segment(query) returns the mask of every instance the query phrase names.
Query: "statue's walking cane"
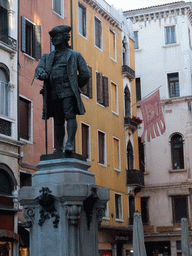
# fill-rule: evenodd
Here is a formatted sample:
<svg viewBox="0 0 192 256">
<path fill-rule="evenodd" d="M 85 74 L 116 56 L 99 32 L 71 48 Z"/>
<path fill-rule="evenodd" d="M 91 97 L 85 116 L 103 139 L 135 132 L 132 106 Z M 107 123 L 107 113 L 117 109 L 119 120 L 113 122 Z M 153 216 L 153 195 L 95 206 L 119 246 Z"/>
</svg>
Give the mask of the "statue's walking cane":
<svg viewBox="0 0 192 256">
<path fill-rule="evenodd" d="M 44 109 L 45 113 L 44 111 L 45 117 L 45 144 L 46 154 L 48 153 L 47 150 L 48 152 L 47 147 L 48 149 L 47 134 L 47 80 L 45 80 L 44 83 Z"/>
</svg>

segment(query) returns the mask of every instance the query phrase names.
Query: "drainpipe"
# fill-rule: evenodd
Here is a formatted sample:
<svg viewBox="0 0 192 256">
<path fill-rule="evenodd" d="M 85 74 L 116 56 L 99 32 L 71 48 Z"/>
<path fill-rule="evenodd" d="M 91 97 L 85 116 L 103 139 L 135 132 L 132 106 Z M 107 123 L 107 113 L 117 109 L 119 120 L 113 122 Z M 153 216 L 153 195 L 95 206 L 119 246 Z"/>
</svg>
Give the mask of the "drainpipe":
<svg viewBox="0 0 192 256">
<path fill-rule="evenodd" d="M 73 49 L 73 0 L 71 0 L 70 3 L 71 7 L 70 5 L 71 9 L 70 12 L 71 10 L 71 28 L 72 26 L 71 35 L 71 49 Z"/>
</svg>

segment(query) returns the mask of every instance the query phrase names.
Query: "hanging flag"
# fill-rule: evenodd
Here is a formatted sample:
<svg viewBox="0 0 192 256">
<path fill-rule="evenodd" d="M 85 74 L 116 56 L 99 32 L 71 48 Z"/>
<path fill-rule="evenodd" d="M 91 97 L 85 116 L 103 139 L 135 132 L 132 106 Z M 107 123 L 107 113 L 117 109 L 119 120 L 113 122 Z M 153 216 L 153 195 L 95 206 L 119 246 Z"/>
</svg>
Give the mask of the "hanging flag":
<svg viewBox="0 0 192 256">
<path fill-rule="evenodd" d="M 140 106 L 143 118 L 144 125 L 144 129 L 143 133 L 141 137 L 141 142 L 144 142 L 145 134 L 147 130 L 147 141 L 150 142 L 150 137 L 155 138 L 156 136 L 160 136 L 159 130 L 160 130 L 161 134 L 165 133 L 166 127 L 163 115 L 162 110 L 160 99 L 160 94 L 158 89 L 157 91 L 147 98 L 143 100 L 140 102 Z"/>
</svg>

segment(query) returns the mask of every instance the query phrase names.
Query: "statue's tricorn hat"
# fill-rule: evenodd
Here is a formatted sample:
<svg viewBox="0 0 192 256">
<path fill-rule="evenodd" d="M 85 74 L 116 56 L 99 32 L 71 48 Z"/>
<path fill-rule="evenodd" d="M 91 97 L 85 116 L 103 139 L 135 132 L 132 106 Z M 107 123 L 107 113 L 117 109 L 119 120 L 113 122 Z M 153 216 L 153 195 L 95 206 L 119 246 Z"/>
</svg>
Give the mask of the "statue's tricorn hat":
<svg viewBox="0 0 192 256">
<path fill-rule="evenodd" d="M 58 33 L 69 33 L 70 32 L 72 28 L 69 26 L 65 25 L 62 25 L 54 27 L 50 32 L 49 30 L 49 33 L 51 37 Z"/>
</svg>

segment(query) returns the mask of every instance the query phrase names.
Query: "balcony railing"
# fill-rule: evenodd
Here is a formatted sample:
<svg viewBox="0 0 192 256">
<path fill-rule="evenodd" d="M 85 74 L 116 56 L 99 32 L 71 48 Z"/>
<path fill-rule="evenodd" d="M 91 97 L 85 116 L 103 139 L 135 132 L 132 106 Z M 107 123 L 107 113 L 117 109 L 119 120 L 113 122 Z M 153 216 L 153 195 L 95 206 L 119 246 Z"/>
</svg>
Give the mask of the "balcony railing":
<svg viewBox="0 0 192 256">
<path fill-rule="evenodd" d="M 135 71 L 132 69 L 127 65 L 123 65 L 122 68 L 122 73 L 131 80 L 133 80 L 135 77 Z"/>
<path fill-rule="evenodd" d="M 17 50 L 17 40 L 7 35 L 0 34 L 0 41 L 4 42 L 6 44 L 10 47 L 14 49 L 15 50 Z"/>
<path fill-rule="evenodd" d="M 144 186 L 144 173 L 138 170 L 134 169 L 130 170 L 127 170 L 127 185 L 143 186 Z"/>
</svg>

